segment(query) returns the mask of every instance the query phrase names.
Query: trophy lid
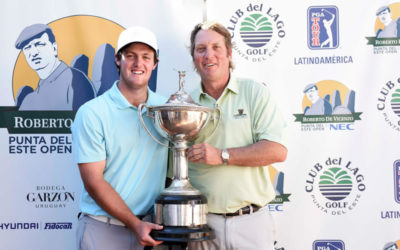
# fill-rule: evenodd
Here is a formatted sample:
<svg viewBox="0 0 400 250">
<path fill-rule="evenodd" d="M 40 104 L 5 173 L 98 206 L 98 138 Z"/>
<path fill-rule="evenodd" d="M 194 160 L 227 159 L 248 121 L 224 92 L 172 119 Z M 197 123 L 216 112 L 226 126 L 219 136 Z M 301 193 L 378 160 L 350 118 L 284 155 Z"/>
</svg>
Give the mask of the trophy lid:
<svg viewBox="0 0 400 250">
<path fill-rule="evenodd" d="M 151 109 L 154 111 L 163 111 L 161 110 L 168 111 L 176 110 L 183 111 L 196 111 L 209 112 L 213 110 L 214 109 L 204 106 L 203 106 L 195 102 L 188 93 L 184 91 L 184 79 L 186 72 L 184 71 L 178 71 L 179 75 L 179 90 L 170 96 L 170 97 L 166 103 L 162 105 L 152 106 L 147 107 Z"/>
<path fill-rule="evenodd" d="M 186 72 L 184 71 L 178 71 L 179 75 L 179 89 L 176 93 L 172 94 L 166 103 L 166 105 L 183 106 L 201 106 L 195 102 L 190 96 L 187 92 L 184 91 L 184 78 L 186 74 Z"/>
</svg>

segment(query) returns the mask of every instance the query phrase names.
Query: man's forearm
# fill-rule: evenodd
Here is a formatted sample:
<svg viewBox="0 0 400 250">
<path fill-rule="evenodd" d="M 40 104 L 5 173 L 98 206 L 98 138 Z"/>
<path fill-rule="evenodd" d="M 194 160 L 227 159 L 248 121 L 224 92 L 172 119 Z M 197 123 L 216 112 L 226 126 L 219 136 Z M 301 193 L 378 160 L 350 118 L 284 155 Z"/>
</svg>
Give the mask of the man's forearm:
<svg viewBox="0 0 400 250">
<path fill-rule="evenodd" d="M 85 188 L 89 194 L 104 211 L 116 218 L 126 225 L 129 229 L 133 231 L 139 243 L 144 246 L 153 246 L 163 243 L 160 241 L 156 241 L 150 237 L 150 232 L 153 230 L 161 230 L 162 226 L 147 222 L 144 222 L 140 220 L 132 213 L 130 209 L 125 203 L 121 197 L 109 183 L 104 179 L 103 172 L 105 165 L 105 160 L 97 162 L 79 164 L 79 167 L 81 175 Z"/>
<path fill-rule="evenodd" d="M 266 166 L 275 163 L 285 161 L 287 153 L 287 149 L 282 145 L 278 143 L 270 141 L 265 140 L 261 140 L 251 145 L 243 147 L 233 148 L 229 148 L 228 151 L 230 156 L 228 163 L 229 165 L 244 166 Z"/>
<path fill-rule="evenodd" d="M 116 218 L 125 224 L 129 229 L 133 230 L 140 221 L 131 211 L 125 203 L 120 196 L 108 182 L 103 179 L 95 180 L 90 183 L 86 183 L 85 187 L 89 194 L 96 202 L 102 209 L 112 216 Z"/>
<path fill-rule="evenodd" d="M 233 148 L 228 148 L 229 156 L 228 165 L 244 166 L 264 166 L 278 162 L 282 162 L 286 159 L 287 151 L 286 147 L 278 143 L 266 140 L 261 140 L 251 145 L 243 147 Z M 206 143 L 200 143 L 202 144 L 197 144 L 188 149 L 187 153 L 189 161 L 196 163 L 202 163 L 210 165 L 222 165 L 223 161 L 221 155 L 222 149 L 216 148 Z"/>
</svg>

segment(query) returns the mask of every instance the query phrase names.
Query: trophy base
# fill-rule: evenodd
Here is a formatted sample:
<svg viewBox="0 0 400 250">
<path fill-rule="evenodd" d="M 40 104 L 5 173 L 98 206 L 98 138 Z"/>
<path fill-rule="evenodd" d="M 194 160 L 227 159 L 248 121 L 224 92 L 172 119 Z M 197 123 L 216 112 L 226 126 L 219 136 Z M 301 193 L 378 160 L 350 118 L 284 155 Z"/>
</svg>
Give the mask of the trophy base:
<svg viewBox="0 0 400 250">
<path fill-rule="evenodd" d="M 207 198 L 203 195 L 166 195 L 162 194 L 156 199 L 155 210 L 155 223 L 163 225 L 163 230 L 153 230 L 150 235 L 156 240 L 164 241 L 167 244 L 171 245 L 184 244 L 189 242 L 209 240 L 215 238 L 215 234 L 207 224 Z"/>
<path fill-rule="evenodd" d="M 164 241 L 164 245 L 165 244 L 186 243 L 196 241 L 201 241 L 214 239 L 215 235 L 211 229 L 206 225 L 202 225 L 195 228 L 184 227 L 164 226 L 163 230 L 153 230 L 150 235 L 154 239 L 160 241 Z"/>
<path fill-rule="evenodd" d="M 196 195 L 192 196 L 182 195 L 165 195 L 161 194 L 156 200 L 155 205 L 155 223 L 165 226 L 172 227 L 179 227 L 196 228 L 201 226 L 207 224 L 206 220 L 207 212 L 207 198 L 203 195 Z"/>
</svg>

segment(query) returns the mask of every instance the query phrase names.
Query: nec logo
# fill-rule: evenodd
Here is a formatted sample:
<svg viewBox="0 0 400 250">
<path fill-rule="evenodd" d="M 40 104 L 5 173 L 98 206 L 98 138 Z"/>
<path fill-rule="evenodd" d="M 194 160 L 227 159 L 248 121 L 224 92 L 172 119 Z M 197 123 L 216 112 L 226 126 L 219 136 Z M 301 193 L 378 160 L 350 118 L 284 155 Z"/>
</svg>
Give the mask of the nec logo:
<svg viewBox="0 0 400 250">
<path fill-rule="evenodd" d="M 283 212 L 283 205 L 281 204 L 268 204 L 268 208 L 270 212 Z"/>
<path fill-rule="evenodd" d="M 329 128 L 331 129 L 329 130 L 336 130 L 334 131 L 341 130 L 354 130 L 353 125 L 355 124 L 351 123 L 338 123 L 334 124 L 330 124 Z"/>
<path fill-rule="evenodd" d="M 344 242 L 340 240 L 317 240 L 313 242 L 313 250 L 345 250 Z"/>
</svg>

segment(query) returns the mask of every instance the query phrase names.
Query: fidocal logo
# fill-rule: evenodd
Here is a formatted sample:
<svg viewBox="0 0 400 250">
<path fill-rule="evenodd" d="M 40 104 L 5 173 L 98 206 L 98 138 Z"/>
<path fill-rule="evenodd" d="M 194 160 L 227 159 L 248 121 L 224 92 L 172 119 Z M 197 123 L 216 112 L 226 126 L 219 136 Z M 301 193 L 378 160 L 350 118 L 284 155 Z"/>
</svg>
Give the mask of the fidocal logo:
<svg viewBox="0 0 400 250">
<path fill-rule="evenodd" d="M 233 49 L 239 57 L 252 62 L 261 62 L 266 60 L 277 52 L 281 44 L 282 39 L 286 36 L 284 23 L 279 14 L 275 9 L 263 3 L 256 4 L 251 2 L 249 5 L 238 9 L 234 12 L 226 26 L 231 33 Z"/>
<path fill-rule="evenodd" d="M 386 123 L 392 128 L 400 132 L 400 77 L 395 80 L 390 80 L 383 84 L 380 91 L 378 95 L 378 99 L 377 107 L 378 111 L 382 114 Z"/>
<path fill-rule="evenodd" d="M 356 99 L 356 95 L 355 91 L 350 89 L 340 82 L 333 80 L 323 80 L 318 82 L 307 84 L 303 90 L 303 98 L 302 107 L 303 113 L 293 115 L 296 117 L 295 122 L 301 122 L 301 131 L 323 131 L 328 130 L 332 131 L 355 130 L 354 123 L 357 120 L 361 120 L 360 116 L 363 112 L 356 112 L 356 107 L 355 103 Z"/>
<path fill-rule="evenodd" d="M 44 230 L 71 230 L 72 228 L 72 223 L 70 222 L 46 222 L 44 228 Z"/>
<path fill-rule="evenodd" d="M 5 222 L 7 223 L 0 222 L 0 230 L 6 230 L 10 231 L 17 230 L 71 230 L 74 223 L 70 222 L 19 222 Z"/>
<path fill-rule="evenodd" d="M 357 205 L 360 200 L 362 194 L 366 188 L 364 181 L 364 177 L 358 167 L 354 167 L 351 161 L 346 162 L 342 157 L 335 158 L 329 157 L 323 164 L 317 163 L 311 168 L 309 170 L 306 180 L 305 191 L 310 194 L 312 201 L 318 209 L 327 214 L 336 215 L 343 215 L 353 210 Z"/>
</svg>

